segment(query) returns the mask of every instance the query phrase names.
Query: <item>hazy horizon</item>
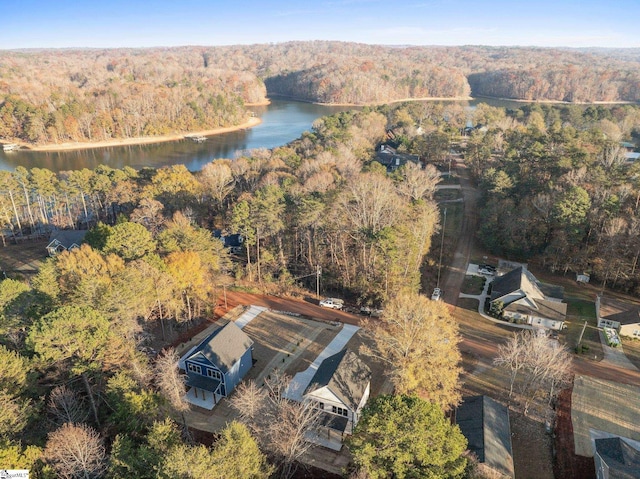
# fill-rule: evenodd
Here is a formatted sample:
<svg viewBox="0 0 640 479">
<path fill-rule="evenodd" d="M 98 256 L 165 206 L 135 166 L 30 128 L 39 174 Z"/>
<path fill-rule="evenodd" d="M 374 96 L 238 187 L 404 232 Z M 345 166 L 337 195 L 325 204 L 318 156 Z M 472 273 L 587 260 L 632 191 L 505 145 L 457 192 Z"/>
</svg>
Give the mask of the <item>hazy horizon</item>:
<svg viewBox="0 0 640 479">
<path fill-rule="evenodd" d="M 226 3 L 214 0 L 185 0 L 179 3 L 167 0 L 145 2 L 117 0 L 102 2 L 26 0 L 3 5 L 3 27 L 0 31 L 0 49 L 9 50 L 51 48 L 140 48 L 190 46 L 216 46 L 279 43 L 294 41 L 338 41 L 390 46 L 453 46 L 474 45 L 507 47 L 584 48 L 640 48 L 640 32 L 635 21 L 640 13 L 640 4 L 637 0 L 587 1 L 565 0 L 530 2 L 491 0 L 486 2 L 438 0 L 430 1 L 402 0 L 392 3 L 379 0 L 332 0 L 303 5 L 292 0 L 278 0 L 274 2 L 240 1 Z"/>
</svg>

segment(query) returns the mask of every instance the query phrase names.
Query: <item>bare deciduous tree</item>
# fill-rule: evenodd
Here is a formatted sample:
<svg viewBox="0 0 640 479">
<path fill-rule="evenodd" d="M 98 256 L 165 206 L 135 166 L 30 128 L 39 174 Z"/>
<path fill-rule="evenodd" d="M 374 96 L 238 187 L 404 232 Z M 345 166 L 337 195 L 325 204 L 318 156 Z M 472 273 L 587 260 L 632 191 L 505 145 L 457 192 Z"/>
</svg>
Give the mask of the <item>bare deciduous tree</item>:
<svg viewBox="0 0 640 479">
<path fill-rule="evenodd" d="M 159 355 L 155 364 L 155 371 L 156 383 L 162 394 L 169 402 L 172 408 L 181 415 L 185 424 L 184 413 L 189 410 L 190 406 L 185 399 L 185 385 L 184 376 L 179 372 L 178 361 L 179 359 L 174 349 L 170 348 Z"/>
<path fill-rule="evenodd" d="M 66 424 L 57 430 L 49 434 L 44 454 L 44 458 L 55 470 L 58 476 L 67 479 L 85 479 L 102 477 L 106 467 L 106 455 L 100 434 L 90 427 L 85 425 Z"/>
<path fill-rule="evenodd" d="M 398 188 L 399 192 L 413 200 L 418 200 L 427 198 L 431 198 L 435 191 L 436 185 L 440 179 L 438 172 L 433 165 L 427 165 L 424 169 L 415 163 L 409 162 L 402 167 L 403 182 L 399 183 Z"/>
<path fill-rule="evenodd" d="M 216 160 L 205 165 L 202 169 L 200 179 L 203 184 L 205 190 L 215 201 L 218 206 L 222 206 L 224 200 L 233 189 L 235 179 L 228 160 Z"/>
<path fill-rule="evenodd" d="M 296 463 L 311 446 L 307 436 L 317 428 L 320 412 L 311 402 L 296 402 L 285 398 L 284 393 L 290 378 L 283 375 L 277 375 L 271 379 L 267 379 L 263 388 L 258 388 L 253 381 L 239 387 L 236 391 L 232 400 L 232 406 L 240 413 L 242 420 L 258 438 L 263 447 L 279 459 L 279 470 L 281 478 L 290 478 L 296 470 Z"/>
<path fill-rule="evenodd" d="M 568 350 L 556 341 L 535 331 L 529 330 L 520 333 L 515 333 L 509 341 L 498 348 L 498 356 L 494 360 L 495 365 L 507 369 L 510 373 L 510 398 L 516 385 L 524 403 L 524 412 L 526 416 L 532 402 L 539 397 L 546 397 L 551 403 L 560 388 L 570 380 L 572 368 L 572 357 Z"/>
<path fill-rule="evenodd" d="M 76 424 L 86 421 L 89 415 L 89 411 L 84 402 L 77 394 L 74 390 L 65 385 L 61 385 L 54 388 L 51 393 L 47 406 L 55 421 L 62 424 L 67 423 Z"/>
</svg>

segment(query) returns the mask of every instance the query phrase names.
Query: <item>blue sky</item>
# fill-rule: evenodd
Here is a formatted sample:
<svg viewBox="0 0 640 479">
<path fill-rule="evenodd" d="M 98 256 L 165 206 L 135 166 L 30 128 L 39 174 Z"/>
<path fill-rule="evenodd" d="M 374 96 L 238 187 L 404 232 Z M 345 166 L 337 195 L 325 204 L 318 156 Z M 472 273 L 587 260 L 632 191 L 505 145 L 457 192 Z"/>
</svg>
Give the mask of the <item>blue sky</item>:
<svg viewBox="0 0 640 479">
<path fill-rule="evenodd" d="M 334 40 L 391 45 L 488 45 L 640 47 L 640 0 L 511 0 L 320 0 L 312 1 L 180 0 L 130 1 L 116 0 L 0 0 L 0 49 L 51 47 L 137 47 L 191 45 L 222 45 L 279 42 L 294 40 Z"/>
</svg>

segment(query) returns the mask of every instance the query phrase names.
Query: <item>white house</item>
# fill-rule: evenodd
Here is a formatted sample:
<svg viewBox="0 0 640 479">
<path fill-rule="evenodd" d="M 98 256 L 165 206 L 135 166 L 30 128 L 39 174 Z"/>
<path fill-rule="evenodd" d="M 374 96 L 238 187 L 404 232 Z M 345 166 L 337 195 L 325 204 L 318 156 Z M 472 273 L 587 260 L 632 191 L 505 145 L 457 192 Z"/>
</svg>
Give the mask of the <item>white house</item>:
<svg viewBox="0 0 640 479">
<path fill-rule="evenodd" d="M 303 394 L 303 401 L 313 401 L 317 407 L 323 411 L 321 419 L 321 433 L 325 433 L 330 441 L 338 433 L 341 441 L 345 434 L 351 434 L 369 397 L 370 391 L 371 370 L 355 353 L 347 349 L 343 350 L 325 359 L 320 365 L 314 376 Z"/>
<path fill-rule="evenodd" d="M 562 302 L 563 288 L 541 283 L 525 267 L 519 267 L 497 278 L 491 283 L 491 303 L 495 305 L 500 302 L 503 306 L 503 317 L 508 320 L 548 329 L 559 330 L 563 328 L 568 304 Z"/>
<path fill-rule="evenodd" d="M 618 331 L 621 336 L 626 336 L 640 338 L 640 305 L 635 304 L 598 295 L 595 302 L 598 327 L 602 328 L 609 327 Z"/>
</svg>

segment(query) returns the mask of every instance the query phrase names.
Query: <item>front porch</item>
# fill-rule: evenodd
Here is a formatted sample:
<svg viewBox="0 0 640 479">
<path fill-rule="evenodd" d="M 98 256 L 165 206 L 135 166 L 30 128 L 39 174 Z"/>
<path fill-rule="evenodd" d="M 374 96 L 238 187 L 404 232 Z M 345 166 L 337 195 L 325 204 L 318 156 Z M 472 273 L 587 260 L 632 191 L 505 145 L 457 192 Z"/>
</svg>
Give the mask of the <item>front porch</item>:
<svg viewBox="0 0 640 479">
<path fill-rule="evenodd" d="M 184 399 L 191 404 L 208 410 L 212 410 L 222 397 L 219 393 L 221 384 L 221 381 L 217 379 L 207 378 L 193 374 L 187 377 L 186 385 L 190 387 Z"/>
</svg>

